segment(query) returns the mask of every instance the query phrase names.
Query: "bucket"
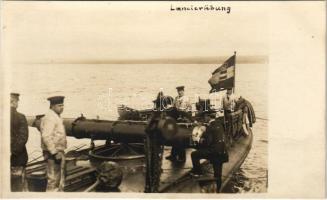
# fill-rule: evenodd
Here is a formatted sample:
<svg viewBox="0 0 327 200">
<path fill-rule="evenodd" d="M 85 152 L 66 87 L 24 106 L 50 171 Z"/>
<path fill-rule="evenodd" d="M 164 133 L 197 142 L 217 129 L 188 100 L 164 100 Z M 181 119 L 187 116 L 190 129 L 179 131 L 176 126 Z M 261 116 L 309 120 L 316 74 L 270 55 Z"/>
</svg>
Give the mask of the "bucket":
<svg viewBox="0 0 327 200">
<path fill-rule="evenodd" d="M 44 171 L 35 171 L 37 172 L 33 172 L 30 174 L 26 175 L 26 177 L 28 185 L 28 190 L 32 192 L 45 192 L 47 187 L 47 179 L 46 172 Z"/>
</svg>

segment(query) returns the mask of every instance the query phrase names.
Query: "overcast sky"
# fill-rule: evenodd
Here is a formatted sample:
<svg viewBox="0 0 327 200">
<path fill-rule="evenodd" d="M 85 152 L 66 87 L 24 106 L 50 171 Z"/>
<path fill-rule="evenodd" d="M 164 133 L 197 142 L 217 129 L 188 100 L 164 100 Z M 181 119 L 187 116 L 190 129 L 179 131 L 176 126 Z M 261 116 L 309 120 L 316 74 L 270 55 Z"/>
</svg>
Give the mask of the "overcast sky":
<svg viewBox="0 0 327 200">
<path fill-rule="evenodd" d="M 3 20 L 5 44 L 8 53 L 14 62 L 25 63 L 84 63 L 101 62 L 105 63 L 114 60 L 153 59 L 170 59 L 211 57 L 232 55 L 235 50 L 242 56 L 268 55 L 269 49 L 268 43 L 269 33 L 269 19 L 266 12 L 258 6 L 249 6 L 249 2 L 239 3 L 208 2 L 215 6 L 231 6 L 231 13 L 221 12 L 191 12 L 177 12 L 170 11 L 170 6 L 187 5 L 195 4 L 190 2 L 179 3 L 161 2 L 149 2 L 143 3 L 137 2 L 20 2 L 4 2 L 4 16 Z M 208 5 L 201 2 L 197 5 Z"/>
</svg>

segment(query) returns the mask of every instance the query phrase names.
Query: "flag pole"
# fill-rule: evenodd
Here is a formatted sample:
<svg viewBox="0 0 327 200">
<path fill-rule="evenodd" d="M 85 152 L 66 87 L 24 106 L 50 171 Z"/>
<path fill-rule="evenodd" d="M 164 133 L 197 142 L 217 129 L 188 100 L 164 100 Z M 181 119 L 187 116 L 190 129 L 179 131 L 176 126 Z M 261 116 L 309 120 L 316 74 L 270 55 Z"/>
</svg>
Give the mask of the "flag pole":
<svg viewBox="0 0 327 200">
<path fill-rule="evenodd" d="M 234 51 L 234 83 L 233 92 L 235 95 L 235 90 L 236 86 L 235 82 L 236 78 L 236 51 Z"/>
</svg>

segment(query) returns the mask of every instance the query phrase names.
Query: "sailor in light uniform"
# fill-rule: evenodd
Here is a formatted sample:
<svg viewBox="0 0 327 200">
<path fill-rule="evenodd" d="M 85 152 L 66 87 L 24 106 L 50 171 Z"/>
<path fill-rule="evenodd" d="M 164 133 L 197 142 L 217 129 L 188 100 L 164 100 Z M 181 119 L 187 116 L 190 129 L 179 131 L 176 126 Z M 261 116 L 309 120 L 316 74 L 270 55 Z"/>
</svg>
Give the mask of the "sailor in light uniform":
<svg viewBox="0 0 327 200">
<path fill-rule="evenodd" d="M 219 114 L 219 116 L 223 115 L 224 110 L 223 107 L 223 100 L 225 95 L 223 91 L 220 91 L 216 92 L 211 92 L 209 95 L 210 105 L 210 109 L 216 111 L 217 113 L 217 118 Z"/>
<path fill-rule="evenodd" d="M 203 124 L 200 120 L 197 119 L 195 122 L 196 126 L 194 127 L 192 131 L 191 142 L 193 144 L 190 144 L 194 146 L 198 145 L 203 134 L 206 130 L 206 126 L 204 126 L 204 122 Z"/>
<path fill-rule="evenodd" d="M 176 87 L 178 94 L 178 95 L 175 99 L 175 107 L 178 109 L 176 110 L 183 111 L 191 111 L 192 107 L 190 101 L 188 97 L 184 95 L 184 86 L 178 86 L 180 87 Z"/>
<path fill-rule="evenodd" d="M 232 92 L 232 88 L 228 88 L 227 91 L 226 96 L 224 96 L 223 101 L 223 105 L 225 113 L 226 114 L 232 113 L 234 111 L 235 103 L 235 97 Z"/>
<path fill-rule="evenodd" d="M 184 86 L 178 86 L 180 87 L 176 87 L 178 94 L 179 95 L 175 98 L 174 105 L 178 112 L 179 111 L 177 115 L 180 116 L 176 118 L 183 118 L 181 117 L 189 118 L 188 114 L 187 112 L 192 110 L 192 106 L 188 97 L 184 95 Z M 172 161 L 185 162 L 186 160 L 186 153 L 184 148 L 179 146 L 180 145 L 173 145 L 171 151 L 170 155 L 165 158 Z"/>
<path fill-rule="evenodd" d="M 40 126 L 41 136 L 41 149 L 42 147 L 44 157 L 47 162 L 47 176 L 48 180 L 47 191 L 53 191 L 57 189 L 59 185 L 60 179 L 60 165 L 63 158 L 64 160 L 64 151 L 67 147 L 66 133 L 65 130 L 62 118 L 59 115 L 63 112 L 64 106 L 63 104 L 64 98 L 63 96 L 55 96 L 47 98 L 50 102 L 50 108 L 47 114 L 42 118 Z"/>
</svg>

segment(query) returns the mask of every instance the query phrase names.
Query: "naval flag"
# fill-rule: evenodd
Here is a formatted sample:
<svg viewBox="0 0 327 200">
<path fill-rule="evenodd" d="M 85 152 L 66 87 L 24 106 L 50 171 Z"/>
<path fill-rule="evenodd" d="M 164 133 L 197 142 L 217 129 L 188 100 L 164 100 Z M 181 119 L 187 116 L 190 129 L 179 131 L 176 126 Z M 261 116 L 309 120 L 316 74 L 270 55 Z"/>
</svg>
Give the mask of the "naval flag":
<svg viewBox="0 0 327 200">
<path fill-rule="evenodd" d="M 208 81 L 212 88 L 210 92 L 223 90 L 224 89 L 231 88 L 235 86 L 235 61 L 236 55 L 233 55 L 228 59 L 219 67 L 212 73 L 212 77 Z"/>
</svg>

